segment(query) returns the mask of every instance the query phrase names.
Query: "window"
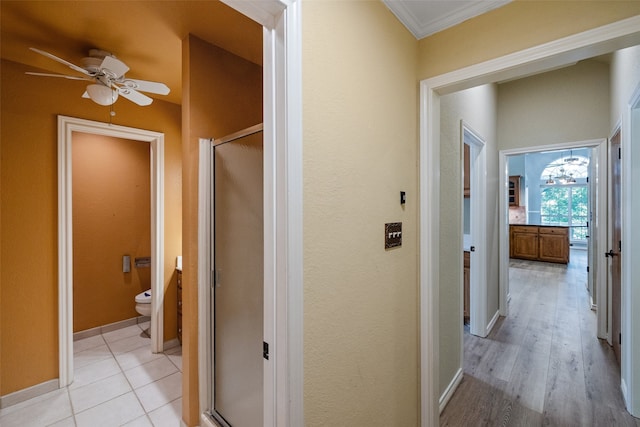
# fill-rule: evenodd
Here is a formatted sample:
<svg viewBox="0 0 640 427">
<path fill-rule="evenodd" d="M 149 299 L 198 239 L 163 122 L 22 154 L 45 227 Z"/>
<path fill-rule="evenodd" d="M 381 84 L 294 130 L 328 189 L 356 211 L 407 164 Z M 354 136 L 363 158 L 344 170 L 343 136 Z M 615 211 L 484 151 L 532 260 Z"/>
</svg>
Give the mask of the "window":
<svg viewBox="0 0 640 427">
<path fill-rule="evenodd" d="M 570 241 L 577 243 L 586 243 L 588 212 L 588 189 L 586 183 L 586 179 L 588 175 L 588 159 L 583 156 L 572 156 L 565 158 L 561 158 L 549 164 L 541 174 L 541 224 L 570 226 Z"/>
</svg>

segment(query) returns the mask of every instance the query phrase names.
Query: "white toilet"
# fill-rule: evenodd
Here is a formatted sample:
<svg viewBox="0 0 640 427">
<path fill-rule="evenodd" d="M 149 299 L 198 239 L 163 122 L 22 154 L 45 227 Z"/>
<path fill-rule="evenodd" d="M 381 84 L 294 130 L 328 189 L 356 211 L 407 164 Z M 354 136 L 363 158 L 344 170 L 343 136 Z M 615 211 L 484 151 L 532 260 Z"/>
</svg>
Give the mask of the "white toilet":
<svg viewBox="0 0 640 427">
<path fill-rule="evenodd" d="M 151 289 L 143 292 L 135 296 L 135 309 L 140 315 L 145 316 L 151 316 Z"/>
</svg>

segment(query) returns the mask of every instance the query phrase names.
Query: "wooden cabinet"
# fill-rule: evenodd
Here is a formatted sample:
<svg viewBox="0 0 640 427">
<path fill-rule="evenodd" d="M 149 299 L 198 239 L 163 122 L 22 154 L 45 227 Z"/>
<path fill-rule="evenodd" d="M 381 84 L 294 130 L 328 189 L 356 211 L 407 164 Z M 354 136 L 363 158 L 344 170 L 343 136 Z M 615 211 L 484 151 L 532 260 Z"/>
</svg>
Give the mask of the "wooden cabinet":
<svg viewBox="0 0 640 427">
<path fill-rule="evenodd" d="M 470 197 L 470 146 L 467 144 L 463 144 L 464 150 L 464 187 L 463 185 L 464 194 L 465 199 Z"/>
<path fill-rule="evenodd" d="M 560 263 L 569 263 L 569 228 L 560 226 L 510 225 L 510 257 L 513 258 Z"/>
<path fill-rule="evenodd" d="M 464 253 L 463 283 L 463 320 L 465 324 L 469 324 L 470 314 L 470 252 L 466 251 Z"/>
<path fill-rule="evenodd" d="M 533 260 L 537 260 L 538 256 L 538 226 L 517 225 L 519 226 L 513 225 L 510 228 L 510 257 L 515 258 Z"/>
<path fill-rule="evenodd" d="M 509 176 L 509 183 L 508 196 L 509 206 L 520 206 L 520 176 Z"/>
<path fill-rule="evenodd" d="M 177 269 L 177 337 L 181 345 L 182 343 L 182 271 Z"/>
<path fill-rule="evenodd" d="M 561 263 L 568 263 L 570 250 L 569 247 L 569 231 L 567 227 L 541 227 L 539 229 L 539 259 L 543 261 Z"/>
</svg>

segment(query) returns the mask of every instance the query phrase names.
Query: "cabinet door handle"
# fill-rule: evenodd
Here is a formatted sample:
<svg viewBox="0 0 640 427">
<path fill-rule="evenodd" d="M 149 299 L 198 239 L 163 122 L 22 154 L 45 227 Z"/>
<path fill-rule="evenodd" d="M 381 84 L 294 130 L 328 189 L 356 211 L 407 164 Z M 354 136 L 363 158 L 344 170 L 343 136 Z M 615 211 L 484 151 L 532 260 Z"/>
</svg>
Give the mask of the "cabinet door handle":
<svg viewBox="0 0 640 427">
<path fill-rule="evenodd" d="M 470 246 L 470 252 L 475 252 L 475 246 Z"/>
</svg>

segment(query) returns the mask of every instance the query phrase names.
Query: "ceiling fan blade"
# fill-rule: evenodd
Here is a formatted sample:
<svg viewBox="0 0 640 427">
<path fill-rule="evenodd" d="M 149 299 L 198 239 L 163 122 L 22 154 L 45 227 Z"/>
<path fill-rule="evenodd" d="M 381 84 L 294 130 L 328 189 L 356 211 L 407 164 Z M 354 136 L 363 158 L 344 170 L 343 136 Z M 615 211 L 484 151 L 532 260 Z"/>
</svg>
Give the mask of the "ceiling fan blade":
<svg viewBox="0 0 640 427">
<path fill-rule="evenodd" d="M 55 77 L 68 79 L 73 80 L 78 80 L 93 81 L 93 79 L 87 77 L 73 76 L 58 74 L 45 73 L 31 72 L 25 72 L 25 74 L 37 76 Z"/>
<path fill-rule="evenodd" d="M 118 92 L 122 96 L 137 104 L 141 106 L 147 106 L 151 104 L 153 100 L 149 97 L 135 90 L 129 88 L 123 87 L 118 87 Z"/>
<path fill-rule="evenodd" d="M 113 73 L 116 79 L 121 77 L 130 69 L 126 64 L 114 57 L 110 56 L 105 56 L 100 67 L 102 70 L 107 70 Z"/>
<path fill-rule="evenodd" d="M 36 48 L 30 47 L 30 50 L 40 54 L 60 63 L 65 65 L 74 70 L 86 75 L 90 76 L 93 75 L 86 70 L 78 66 L 56 56 L 42 50 Z"/>
<path fill-rule="evenodd" d="M 157 94 L 163 95 L 167 95 L 170 91 L 169 87 L 162 83 L 142 80 L 131 79 L 127 79 L 121 82 L 125 87 L 139 91 Z"/>
</svg>

